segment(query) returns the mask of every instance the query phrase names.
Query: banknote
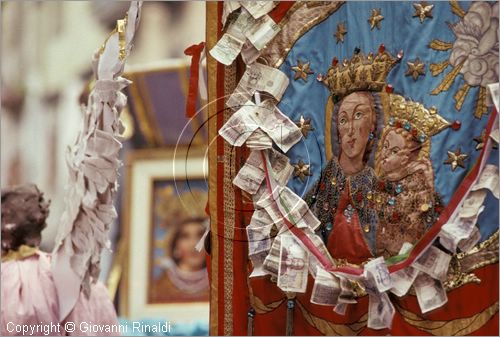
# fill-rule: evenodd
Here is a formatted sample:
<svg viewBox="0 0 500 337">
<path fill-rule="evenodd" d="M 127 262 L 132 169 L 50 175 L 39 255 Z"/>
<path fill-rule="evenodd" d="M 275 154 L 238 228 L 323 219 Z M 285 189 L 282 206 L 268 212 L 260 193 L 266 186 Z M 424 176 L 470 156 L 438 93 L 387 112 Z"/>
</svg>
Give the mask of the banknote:
<svg viewBox="0 0 500 337">
<path fill-rule="evenodd" d="M 264 166 L 262 160 L 261 152 L 256 150 L 252 150 L 244 165 L 240 170 L 233 181 L 235 185 L 251 194 L 255 194 L 260 187 L 265 177 Z M 293 166 L 290 165 L 288 157 L 271 148 L 267 153 L 268 153 L 272 171 L 269 172 L 276 181 L 281 185 L 285 185 L 293 172 Z"/>
<path fill-rule="evenodd" d="M 246 142 L 246 146 L 254 150 L 261 150 L 268 149 L 272 148 L 273 143 L 271 138 L 261 130 L 257 128 L 250 136 L 247 140 Z"/>
<path fill-rule="evenodd" d="M 315 304 L 333 306 L 337 304 L 337 300 L 341 290 L 340 286 L 340 282 L 338 278 L 332 274 L 326 271 L 322 268 L 318 267 L 316 272 L 315 281 L 312 291 L 311 298 L 311 302 Z"/>
<path fill-rule="evenodd" d="M 241 55 L 243 60 L 246 65 L 251 64 L 255 62 L 259 57 L 260 55 L 260 51 L 256 48 L 254 46 L 248 39 L 244 44 L 242 48 Z"/>
<path fill-rule="evenodd" d="M 300 246 L 292 235 L 282 235 L 281 241 L 280 254 L 279 270 L 277 284 L 281 290 L 289 292 L 303 293 L 306 291 L 308 276 L 308 252 Z"/>
<path fill-rule="evenodd" d="M 352 285 L 351 281 L 344 277 L 339 277 L 340 279 L 340 287 L 341 289 L 340 294 L 338 298 L 338 302 L 340 303 L 351 304 L 357 303 L 356 299 L 356 295 L 353 289 L 353 285 Z"/>
<path fill-rule="evenodd" d="M 245 41 L 239 39 L 231 34 L 225 33 L 222 37 L 213 48 L 209 51 L 210 55 L 216 59 L 219 62 L 225 65 L 230 65 L 237 57 L 240 53 L 242 49 L 243 45 Z"/>
<path fill-rule="evenodd" d="M 280 197 L 278 202 L 278 206 L 282 212 L 283 216 L 284 216 L 293 224 L 299 228 L 306 228 L 308 227 L 314 229 L 320 225 L 320 221 L 316 217 L 309 209 L 306 202 L 292 191 L 292 190 L 285 186 L 281 190 L 279 194 Z"/>
<path fill-rule="evenodd" d="M 368 328 L 375 329 L 383 329 L 387 328 L 390 329 L 392 325 L 392 321 L 395 313 L 395 309 L 387 293 L 384 292 L 376 295 L 369 294 L 368 322 L 367 324 Z"/>
<path fill-rule="evenodd" d="M 220 135 L 229 143 L 234 146 L 242 146 L 248 138 L 259 126 L 258 122 L 253 117 L 258 107 L 251 102 L 247 102 L 245 105 L 241 106 L 239 110 L 232 115 L 219 131 L 219 135 Z"/>
<path fill-rule="evenodd" d="M 489 164 L 484 167 L 478 180 L 471 189 L 471 191 L 476 191 L 482 189 L 487 189 L 491 191 L 495 197 L 495 198 L 499 199 L 500 195 L 499 186 L 499 170 L 497 166 Z"/>
<path fill-rule="evenodd" d="M 365 273 L 367 278 L 372 278 L 377 288 L 378 292 L 384 292 L 392 288 L 393 284 L 392 283 L 391 276 L 388 269 L 384 259 L 381 255 L 380 257 L 372 260 L 365 264 Z"/>
<path fill-rule="evenodd" d="M 286 185 L 292 174 L 293 174 L 294 168 L 290 163 L 289 158 L 285 155 L 273 149 L 268 151 L 269 158 L 273 172 L 273 176 L 279 185 Z"/>
<path fill-rule="evenodd" d="M 245 35 L 255 48 L 260 51 L 279 33 L 280 29 L 279 25 L 269 16 L 265 15 L 259 19 L 256 23 L 252 25 L 245 31 Z"/>
<path fill-rule="evenodd" d="M 239 1 L 224 1 L 222 17 L 222 22 L 223 26 L 225 26 L 227 19 L 231 13 L 232 13 L 241 7 L 241 3 L 240 5 Z"/>
<path fill-rule="evenodd" d="M 277 277 L 278 275 L 280 263 L 281 241 L 282 237 L 279 235 L 274 238 L 271 248 L 262 265 L 264 271 L 274 277 Z"/>
<path fill-rule="evenodd" d="M 497 82 L 498 83 L 493 83 L 488 85 L 489 91 L 496 109 L 498 111 L 500 111 L 499 103 L 500 97 L 500 92 L 499 83 Z"/>
<path fill-rule="evenodd" d="M 249 277 L 257 277 L 264 276 L 269 274 L 264 267 L 264 263 L 265 259 L 267 256 L 267 252 L 263 252 L 249 256 L 249 260 L 250 259 L 252 263 L 253 269 Z"/>
<path fill-rule="evenodd" d="M 345 315 L 347 307 L 347 303 L 338 303 L 334 308 L 334 312 L 340 315 Z"/>
<path fill-rule="evenodd" d="M 414 262 L 413 267 L 427 274 L 436 279 L 441 280 L 445 280 L 451 258 L 451 255 L 447 254 L 435 246 L 431 246 Z"/>
<path fill-rule="evenodd" d="M 463 252 L 467 252 L 471 250 L 480 240 L 481 238 L 481 234 L 477 226 L 474 226 L 472 232 L 469 236 L 470 237 L 461 240 L 458 244 L 458 248 Z"/>
<path fill-rule="evenodd" d="M 273 225 L 272 219 L 269 216 L 265 210 L 256 209 L 253 214 L 250 223 L 246 228 L 248 243 L 249 255 L 253 255 L 269 251 L 271 247 L 271 243 L 270 232 Z"/>
<path fill-rule="evenodd" d="M 408 291 L 419 273 L 419 270 L 409 266 L 391 274 L 391 278 L 393 283 L 393 286 L 390 291 L 396 295 L 400 297 L 404 296 Z M 404 254 L 408 252 L 412 248 L 412 244 L 405 242 L 400 249 L 399 254 Z"/>
<path fill-rule="evenodd" d="M 490 134 L 490 138 L 493 139 L 498 145 L 500 138 L 500 131 L 499 129 L 495 129 L 493 130 L 492 130 Z"/>
<path fill-rule="evenodd" d="M 418 302 L 422 313 L 425 313 L 440 307 L 447 302 L 447 295 L 441 281 L 433 278 L 425 273 L 420 273 L 414 282 L 414 286 L 417 297 Z"/>
<path fill-rule="evenodd" d="M 287 152 L 294 145 L 301 140 L 302 134 L 299 127 L 277 108 L 275 104 L 272 100 L 267 100 L 262 103 L 260 112 L 258 117 L 261 122 L 261 129 L 265 132 L 272 138 L 274 142 L 283 152 Z"/>
<path fill-rule="evenodd" d="M 458 216 L 462 218 L 470 218 L 476 216 L 478 213 L 480 208 L 483 204 L 487 194 L 487 192 L 484 188 L 479 190 L 469 192 L 461 208 L 458 213 Z"/>
<path fill-rule="evenodd" d="M 319 253 L 322 257 L 326 258 L 327 262 L 334 267 L 335 264 L 323 240 L 316 233 L 315 235 L 314 229 L 310 228 L 304 228 L 303 230 L 304 232 L 312 242 L 315 248 Z M 325 268 L 326 266 L 321 263 L 315 255 L 311 253 L 309 256 L 309 271 L 313 277 L 316 277 L 316 272 L 318 267 Z"/>
<path fill-rule="evenodd" d="M 256 19 L 257 19 L 265 15 L 271 11 L 276 5 L 276 3 L 272 1 L 240 1 L 241 5 Z"/>
<path fill-rule="evenodd" d="M 460 242 L 468 239 L 471 235 L 475 227 L 478 218 L 480 214 L 481 214 L 485 207 L 481 206 L 475 215 L 469 218 L 465 218 L 457 217 L 454 220 L 443 225 L 439 234 L 440 240 L 441 245 L 447 249 L 452 252 L 456 252 L 457 247 Z"/>
<path fill-rule="evenodd" d="M 281 70 L 258 63 L 251 63 L 247 68 L 234 91 L 226 103 L 226 105 L 234 109 L 238 109 L 238 106 L 243 104 L 251 98 L 255 92 L 255 91 L 266 92 L 273 96 L 276 100 L 280 100 L 289 83 L 289 79 Z"/>
</svg>

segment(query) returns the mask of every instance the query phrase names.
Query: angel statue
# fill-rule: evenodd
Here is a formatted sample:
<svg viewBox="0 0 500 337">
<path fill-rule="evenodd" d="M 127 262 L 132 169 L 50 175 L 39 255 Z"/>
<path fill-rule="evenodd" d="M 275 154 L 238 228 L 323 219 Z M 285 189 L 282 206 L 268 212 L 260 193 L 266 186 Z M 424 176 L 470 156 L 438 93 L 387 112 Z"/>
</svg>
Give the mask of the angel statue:
<svg viewBox="0 0 500 337">
<path fill-rule="evenodd" d="M 49 204 L 35 185 L 18 186 L 2 189 L 1 225 L 2 235 L 2 253 L 1 294 L 2 298 L 1 327 L 2 336 L 17 332 L 11 325 L 32 325 L 53 328 L 48 334 L 53 335 L 86 335 L 98 332 L 81 330 L 79 323 L 84 322 L 119 327 L 113 305 L 104 286 L 97 282 L 100 270 L 99 265 L 101 250 L 107 246 L 107 232 L 116 215 L 112 200 L 116 193 L 118 169 L 121 164 L 119 157 L 120 142 L 119 137 L 123 129 L 119 119 L 121 110 L 126 105 L 126 96 L 119 91 L 131 82 L 119 76 L 123 71 L 125 59 L 131 49 L 131 43 L 139 21 L 141 2 L 132 2 L 125 19 L 117 21 L 117 26 L 100 49 L 94 54 L 93 65 L 96 82 L 84 111 L 83 126 L 75 144 L 66 154 L 70 178 L 65 210 L 60 223 L 54 251 L 50 254 L 40 251 L 38 247 L 49 209 Z M 76 328 L 71 331 L 64 330 L 64 322 L 73 322 Z M 111 330 L 98 333 L 114 335 L 121 331 Z M 35 335 L 47 334 L 46 331 L 35 331 Z"/>
</svg>

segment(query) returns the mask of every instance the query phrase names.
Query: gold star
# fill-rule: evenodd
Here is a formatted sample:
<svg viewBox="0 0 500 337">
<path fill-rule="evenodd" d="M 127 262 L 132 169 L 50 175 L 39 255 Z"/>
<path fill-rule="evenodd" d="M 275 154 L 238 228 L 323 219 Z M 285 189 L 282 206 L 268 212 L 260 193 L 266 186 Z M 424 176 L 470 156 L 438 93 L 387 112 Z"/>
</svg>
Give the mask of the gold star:
<svg viewBox="0 0 500 337">
<path fill-rule="evenodd" d="M 306 176 L 312 176 L 312 174 L 310 172 L 310 165 L 308 164 L 306 164 L 300 159 L 298 163 L 293 165 L 294 167 L 294 171 L 293 173 L 294 177 L 298 177 L 302 182 L 304 182 L 306 178 Z"/>
<path fill-rule="evenodd" d="M 380 29 L 380 23 L 384 18 L 381 14 L 381 9 L 371 9 L 372 13 L 368 21 L 370 25 L 371 30 L 373 30 L 374 27 L 377 27 L 377 29 Z"/>
<path fill-rule="evenodd" d="M 418 57 L 412 62 L 407 62 L 408 68 L 405 74 L 407 76 L 412 76 L 415 81 L 417 80 L 420 75 L 424 76 L 425 74 L 425 64 L 421 62 L 419 58 Z"/>
<path fill-rule="evenodd" d="M 337 30 L 334 35 L 336 39 L 336 43 L 342 42 L 343 44 L 344 40 L 344 36 L 347 32 L 345 25 L 345 22 L 344 22 L 337 24 Z"/>
<path fill-rule="evenodd" d="M 474 141 L 477 142 L 475 149 L 477 150 L 481 150 L 484 147 L 485 133 L 486 130 L 483 130 L 481 134 L 478 136 L 473 138 Z"/>
<path fill-rule="evenodd" d="M 301 132 L 305 139 L 307 137 L 309 131 L 314 131 L 314 129 L 311 125 L 311 119 L 309 118 L 304 118 L 302 114 L 298 122 L 295 122 L 295 124 L 299 127 Z"/>
<path fill-rule="evenodd" d="M 473 140 L 477 143 L 475 148 L 476 150 L 480 150 L 484 147 L 484 143 L 486 138 L 486 130 L 483 130 L 479 136 L 473 138 Z M 495 143 L 493 146 L 494 149 L 498 148 L 498 147 Z"/>
<path fill-rule="evenodd" d="M 444 163 L 444 164 L 448 164 L 452 166 L 451 167 L 452 171 L 456 171 L 454 170 L 459 166 L 463 168 L 465 168 L 464 164 L 464 160 L 467 159 L 468 155 L 466 154 L 462 154 L 460 148 L 454 152 L 452 151 L 447 151 L 448 157 L 447 161 L 446 159 Z"/>
<path fill-rule="evenodd" d="M 426 17 L 431 18 L 433 18 L 432 11 L 432 10 L 434 6 L 429 4 L 425 1 L 424 1 L 420 3 L 414 3 L 413 5 L 415 9 L 415 14 L 414 12 L 413 17 L 417 17 L 420 19 L 420 23 L 423 23 Z"/>
<path fill-rule="evenodd" d="M 308 62 L 304 64 L 299 60 L 297 65 L 292 67 L 292 69 L 296 72 L 294 77 L 294 81 L 300 78 L 307 82 L 307 79 L 308 75 L 315 73 L 310 68 L 310 62 Z"/>
</svg>

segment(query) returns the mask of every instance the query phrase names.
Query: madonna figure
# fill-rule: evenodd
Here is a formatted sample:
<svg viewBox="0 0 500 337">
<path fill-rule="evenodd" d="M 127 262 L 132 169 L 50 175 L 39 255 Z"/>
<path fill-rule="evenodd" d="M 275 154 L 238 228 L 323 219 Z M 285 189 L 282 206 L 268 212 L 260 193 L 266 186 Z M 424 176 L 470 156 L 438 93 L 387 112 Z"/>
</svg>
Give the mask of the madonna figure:
<svg viewBox="0 0 500 337">
<path fill-rule="evenodd" d="M 321 230 L 332 258 L 345 260 L 350 263 L 359 264 L 374 256 L 376 248 L 376 232 L 378 220 L 375 204 L 382 201 L 382 196 L 377 193 L 379 184 L 373 168 L 367 164 L 373 160 L 375 144 L 382 125 L 383 115 L 380 91 L 385 87 L 385 77 L 396 61 L 390 54 L 381 49 L 375 57 L 371 54 L 366 57 L 357 49 L 352 59 L 339 66 L 334 59 L 333 66 L 329 69 L 325 82 L 331 92 L 334 105 L 331 117 L 331 127 L 333 155 L 322 172 L 319 180 L 307 194 L 305 198 L 312 210 L 321 222 Z"/>
</svg>

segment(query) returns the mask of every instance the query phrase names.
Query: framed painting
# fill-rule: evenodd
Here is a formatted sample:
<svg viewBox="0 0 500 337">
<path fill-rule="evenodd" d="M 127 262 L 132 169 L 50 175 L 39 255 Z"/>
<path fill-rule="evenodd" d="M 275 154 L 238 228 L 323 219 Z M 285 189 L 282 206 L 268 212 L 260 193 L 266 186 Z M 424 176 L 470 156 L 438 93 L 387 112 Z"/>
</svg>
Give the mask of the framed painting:
<svg viewBox="0 0 500 337">
<path fill-rule="evenodd" d="M 198 252 L 195 247 L 208 227 L 208 218 L 205 212 L 205 206 L 208 196 L 206 178 L 206 166 L 203 148 L 177 148 L 162 150 L 137 150 L 130 153 L 126 161 L 126 169 L 125 204 L 123 217 L 125 224 L 124 236 L 126 251 L 125 267 L 120 296 L 121 313 L 130 319 L 141 319 L 147 317 L 162 317 L 177 323 L 187 321 L 194 316 L 198 319 L 208 316 L 209 284 L 204 251 Z"/>
</svg>

